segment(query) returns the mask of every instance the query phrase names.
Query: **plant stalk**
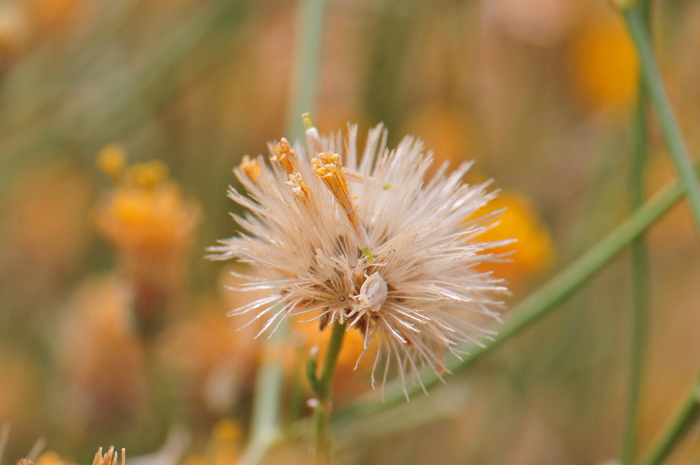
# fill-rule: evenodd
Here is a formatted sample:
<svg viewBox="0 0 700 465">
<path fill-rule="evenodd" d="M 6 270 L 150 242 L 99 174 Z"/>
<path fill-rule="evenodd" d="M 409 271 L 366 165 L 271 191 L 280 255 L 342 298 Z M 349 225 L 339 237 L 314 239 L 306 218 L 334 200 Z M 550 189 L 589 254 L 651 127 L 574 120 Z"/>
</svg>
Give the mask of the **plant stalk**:
<svg viewBox="0 0 700 465">
<path fill-rule="evenodd" d="M 637 441 L 640 404 L 643 377 L 644 355 L 649 295 L 648 286 L 648 258 L 645 237 L 641 235 L 631 243 L 632 303 L 632 330 L 630 344 L 630 366 L 628 403 L 625 424 L 622 438 L 620 459 L 624 465 L 633 465 Z M 640 86 L 632 128 L 632 146 L 630 154 L 629 183 L 630 208 L 632 213 L 644 204 L 644 176 L 648 153 L 647 126 L 646 108 L 648 99 L 644 88 Z M 650 10 L 648 1 L 641 1 L 640 6 L 647 30 L 649 30 L 649 16 Z"/>
<path fill-rule="evenodd" d="M 281 431 L 279 425 L 279 414 L 282 389 L 284 378 L 284 370 L 282 364 L 282 346 L 287 336 L 288 329 L 287 324 L 283 323 L 277 329 L 263 344 L 263 360 L 257 372 L 252 416 L 251 437 L 238 463 L 242 465 L 254 465 L 260 462 L 271 448 L 281 437 Z"/>
<path fill-rule="evenodd" d="M 332 452 L 329 423 L 330 414 L 332 409 L 332 385 L 338 358 L 346 331 L 346 325 L 336 322 L 333 327 L 328 347 L 324 360 L 320 379 L 315 379 L 316 374 L 309 370 L 308 375 L 313 378 L 310 384 L 316 395 L 316 402 L 314 402 L 315 456 L 316 465 L 330 465 Z M 315 367 L 315 362 L 308 366 Z"/>
<path fill-rule="evenodd" d="M 633 305 L 632 322 L 629 390 L 627 414 L 622 442 L 621 459 L 623 464 L 627 465 L 632 464 L 635 452 L 640 398 L 643 373 L 644 345 L 646 330 L 648 299 L 648 259 L 645 238 L 641 235 L 631 243 L 631 262 Z M 633 144 L 630 163 L 630 205 L 633 212 L 643 204 L 643 183 L 647 152 L 646 133 L 645 99 L 640 91 L 633 131 Z"/>
<path fill-rule="evenodd" d="M 642 81 L 651 103 L 656 111 L 669 152 L 679 174 L 680 181 L 684 186 L 698 232 L 700 234 L 700 185 L 697 172 L 695 171 L 686 145 L 681 134 L 663 85 L 653 52 L 642 4 L 622 12 L 638 52 L 640 60 Z"/>
<path fill-rule="evenodd" d="M 697 377 L 695 382 L 690 393 L 689 393 L 675 417 L 673 418 L 666 429 L 662 432 L 645 461 L 641 462 L 644 465 L 659 465 L 668 455 L 672 451 L 679 440 L 683 438 L 688 431 L 700 416 L 700 377 Z"/>
<path fill-rule="evenodd" d="M 297 46 L 294 67 L 292 71 L 290 100 L 287 113 L 286 132 L 291 141 L 304 135 L 304 125 L 299 115 L 306 112 L 313 114 L 315 110 L 316 96 L 319 78 L 319 70 L 324 21 L 325 0 L 301 0 L 299 6 L 300 10 L 298 15 L 296 37 Z"/>
</svg>

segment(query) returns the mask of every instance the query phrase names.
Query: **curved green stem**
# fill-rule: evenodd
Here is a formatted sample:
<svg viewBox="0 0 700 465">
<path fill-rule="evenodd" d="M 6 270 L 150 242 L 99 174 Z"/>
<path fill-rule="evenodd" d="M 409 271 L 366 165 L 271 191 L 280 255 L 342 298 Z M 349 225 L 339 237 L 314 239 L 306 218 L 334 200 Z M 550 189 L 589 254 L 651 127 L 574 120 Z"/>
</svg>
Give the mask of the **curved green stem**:
<svg viewBox="0 0 700 465">
<path fill-rule="evenodd" d="M 506 322 L 502 326 L 495 328 L 500 333 L 491 341 L 485 341 L 485 347 L 465 347 L 472 352 L 461 360 L 452 360 L 447 364 L 450 371 L 454 372 L 465 368 L 515 335 L 553 310 L 557 305 L 561 304 L 658 219 L 682 198 L 685 188 L 679 183 L 674 183 L 649 202 L 635 211 L 629 218 L 594 246 L 536 291 L 515 306 Z M 374 412 L 403 401 L 404 393 L 400 383 L 394 382 L 386 384 L 384 402 L 374 394 L 368 399 L 361 399 L 335 415 L 338 421 Z M 428 370 L 423 370 L 420 375 L 424 385 L 430 387 L 438 383 L 439 379 L 436 374 Z M 421 387 L 407 387 L 409 395 L 419 393 Z"/>
<path fill-rule="evenodd" d="M 315 447 L 315 459 L 317 465 L 327 465 L 331 463 L 331 443 L 329 425 L 329 419 L 332 406 L 332 385 L 337 362 L 346 330 L 345 325 L 336 322 L 333 327 L 320 378 L 316 378 L 315 370 L 316 366 L 316 355 L 312 353 L 308 366 L 307 374 L 312 389 L 317 397 L 314 403 Z"/>
<path fill-rule="evenodd" d="M 639 55 L 642 75 L 642 82 L 651 102 L 655 109 L 672 159 L 678 171 L 680 180 L 686 189 L 686 193 L 699 233 L 700 231 L 700 181 L 691 161 L 688 150 L 681 134 L 670 105 L 668 97 L 662 83 L 650 40 L 642 4 L 623 12 L 626 21 Z"/>
<path fill-rule="evenodd" d="M 630 367 L 628 403 L 620 457 L 623 464 L 628 465 L 633 464 L 636 447 L 644 360 L 644 343 L 646 334 L 648 291 L 648 258 L 645 238 L 641 235 L 632 242 L 631 251 L 632 292 L 633 296 L 632 331 L 630 345 Z M 632 130 L 632 146 L 630 156 L 629 181 L 630 207 L 633 212 L 644 204 L 644 177 L 648 150 L 646 109 L 647 99 L 644 88 L 640 87 Z M 649 2 L 643 0 L 639 3 L 643 14 L 645 25 L 649 30 Z"/>
<path fill-rule="evenodd" d="M 642 462 L 643 465 L 659 465 L 664 460 L 673 449 L 676 444 L 688 431 L 693 425 L 700 415 L 700 377 L 698 377 L 676 416 L 672 419 L 668 426 L 661 434 L 645 461 Z"/>
</svg>

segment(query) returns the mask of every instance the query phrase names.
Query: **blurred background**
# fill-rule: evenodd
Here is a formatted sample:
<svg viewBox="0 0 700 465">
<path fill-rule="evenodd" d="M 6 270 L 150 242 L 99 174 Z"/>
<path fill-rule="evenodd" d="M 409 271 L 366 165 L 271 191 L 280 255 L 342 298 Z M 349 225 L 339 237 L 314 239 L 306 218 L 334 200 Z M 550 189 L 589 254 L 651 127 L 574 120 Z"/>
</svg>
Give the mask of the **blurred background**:
<svg viewBox="0 0 700 465">
<path fill-rule="evenodd" d="M 12 425 L 2 460 L 7 465 L 31 453 L 39 465 L 88 464 L 99 446 L 125 447 L 133 461 L 166 465 L 234 465 L 248 436 L 254 378 L 261 355 L 254 328 L 236 332 L 242 321 L 224 315 L 251 298 L 223 288 L 236 280 L 227 273 L 236 264 L 205 261 L 205 247 L 236 232 L 228 213 L 236 207 L 224 195 L 242 155 L 266 152 L 266 143 L 285 135 L 298 2 L 269 0 L 6 0 L 0 2 L 0 422 Z M 492 238 L 519 238 L 513 263 L 499 265 L 495 273 L 510 281 L 512 305 L 603 237 L 628 215 L 627 172 L 631 121 L 638 88 L 637 56 L 622 20 L 604 0 L 331 0 L 326 4 L 314 122 L 322 132 L 346 128 L 347 121 L 360 123 L 360 134 L 381 121 L 388 126 L 390 147 L 408 133 L 421 137 L 438 160 L 477 160 L 466 182 L 494 179 L 502 194 L 491 208 L 509 208 Z M 390 411 L 336 427 L 339 464 L 599 464 L 617 455 L 626 407 L 631 310 L 630 257 L 624 253 L 560 309 L 431 393 Z M 650 321 L 639 448 L 647 447 L 686 393 L 700 365 L 700 249 L 687 206 L 682 202 L 650 230 Z M 664 78 L 692 155 L 700 152 L 700 2 L 677 0 L 653 3 L 653 31 Z M 286 372 L 282 415 L 285 426 L 306 415 L 308 392 L 300 373 L 309 347 L 325 340 L 315 327 L 296 323 L 283 353 Z M 369 388 L 367 366 L 352 370 L 361 342 L 350 340 L 344 349 L 335 390 L 337 407 Z M 646 182 L 648 197 L 676 177 L 653 117 Z M 275 449 L 265 463 L 309 463 L 309 444 L 292 439 Z M 699 463 L 700 434 L 696 429 L 672 458 L 672 463 Z"/>
</svg>

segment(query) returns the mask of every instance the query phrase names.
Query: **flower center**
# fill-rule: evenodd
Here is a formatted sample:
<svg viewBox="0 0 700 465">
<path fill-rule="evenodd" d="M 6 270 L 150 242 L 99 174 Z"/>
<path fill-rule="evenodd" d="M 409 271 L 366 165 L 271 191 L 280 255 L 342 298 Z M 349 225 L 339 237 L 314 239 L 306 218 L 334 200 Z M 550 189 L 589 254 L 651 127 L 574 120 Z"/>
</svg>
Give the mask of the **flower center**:
<svg viewBox="0 0 700 465">
<path fill-rule="evenodd" d="M 366 279 L 361 288 L 360 293 L 357 297 L 357 300 L 363 308 L 371 312 L 378 312 L 385 301 L 388 293 L 388 288 L 386 282 L 378 272 L 375 272 Z"/>
</svg>

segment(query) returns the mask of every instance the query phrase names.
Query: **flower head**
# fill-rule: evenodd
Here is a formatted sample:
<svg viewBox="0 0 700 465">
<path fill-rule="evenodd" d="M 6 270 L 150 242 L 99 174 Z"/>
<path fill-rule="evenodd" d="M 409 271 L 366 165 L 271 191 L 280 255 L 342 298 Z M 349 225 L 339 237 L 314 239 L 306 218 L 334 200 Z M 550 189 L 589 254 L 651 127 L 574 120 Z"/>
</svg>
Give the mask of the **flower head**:
<svg viewBox="0 0 700 465">
<path fill-rule="evenodd" d="M 372 383 L 378 370 L 386 381 L 392 362 L 403 381 L 406 373 L 417 375 L 419 366 L 428 366 L 439 375 L 447 371 L 443 357 L 446 350 L 460 357 L 462 343 L 480 343 L 480 338 L 494 334 L 469 319 L 471 313 L 499 319 L 494 309 L 501 306 L 493 297 L 507 290 L 489 273 L 474 270 L 480 263 L 498 258 L 487 250 L 512 241 L 480 242 L 477 236 L 497 223 L 497 213 L 466 220 L 496 195 L 487 191 L 488 183 L 470 186 L 460 181 L 471 165 L 466 162 L 448 176 L 445 162 L 428 183 L 423 179 L 432 162 L 431 154 L 424 155 L 422 142 L 406 136 L 394 151 L 386 148 L 386 132 L 381 125 L 370 131 L 361 159 L 358 155 L 356 126 L 350 126 L 348 136 L 321 137 L 313 126 L 306 132 L 309 157 L 298 143 L 291 148 L 285 139 L 269 147 L 273 157 L 268 165 L 261 156 L 233 170 L 249 195 L 230 189 L 229 197 L 249 210 L 248 214 L 233 216 L 243 230 L 238 236 L 220 241 L 221 245 L 211 248 L 217 259 L 234 258 L 268 274 L 265 278 L 251 275 L 239 290 L 252 291 L 262 290 L 278 291 L 237 309 L 232 314 L 255 313 L 253 320 L 268 319 L 261 332 L 275 327 L 287 316 L 304 315 L 310 320 L 319 319 L 321 330 L 335 321 L 361 333 L 365 349 L 376 345 Z"/>
<path fill-rule="evenodd" d="M 118 455 L 117 451 L 115 451 L 114 446 L 111 446 L 103 456 L 103 449 L 100 447 L 93 460 L 93 465 L 117 465 L 117 461 Z M 121 465 L 125 465 L 126 458 L 125 455 L 125 450 L 123 447 L 121 450 Z"/>
<path fill-rule="evenodd" d="M 120 146 L 112 144 L 104 148 L 98 155 L 97 162 L 100 169 L 112 179 L 113 186 L 98 203 L 94 216 L 97 229 L 117 251 L 122 271 L 130 282 L 135 298 L 134 304 L 139 328 L 146 334 L 151 334 L 163 327 L 165 310 L 175 302 L 185 287 L 187 259 L 200 216 L 200 208 L 195 202 L 185 200 L 177 182 L 169 177 L 167 167 L 162 161 L 156 160 L 127 166 L 125 153 Z"/>
</svg>

